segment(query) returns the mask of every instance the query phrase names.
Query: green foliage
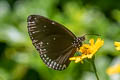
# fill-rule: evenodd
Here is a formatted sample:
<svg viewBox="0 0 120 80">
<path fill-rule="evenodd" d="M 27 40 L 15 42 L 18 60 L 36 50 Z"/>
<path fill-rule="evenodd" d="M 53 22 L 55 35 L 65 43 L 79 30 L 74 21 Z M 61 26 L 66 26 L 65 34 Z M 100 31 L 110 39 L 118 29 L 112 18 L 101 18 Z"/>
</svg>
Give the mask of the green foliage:
<svg viewBox="0 0 120 80">
<path fill-rule="evenodd" d="M 32 14 L 36 14 L 40 15 L 45 16 L 62 24 L 63 24 L 75 34 L 76 36 L 80 36 L 86 33 L 94 33 L 101 34 L 105 42 L 105 46 L 100 49 L 97 54 L 96 63 L 100 77 L 101 80 L 109 80 L 109 78 L 106 73 L 106 70 L 109 65 L 111 65 L 111 61 L 115 60 L 119 55 L 120 57 L 120 53 L 115 50 L 113 43 L 115 41 L 120 41 L 120 15 L 119 4 L 113 5 L 110 4 L 115 2 L 114 1 L 114 0 L 109 4 L 108 2 L 101 0 L 103 1 L 97 0 L 99 1 L 95 4 L 93 0 L 90 4 L 90 2 L 86 0 L 84 2 L 81 0 L 29 0 L 1 0 L 0 3 L 0 80 L 95 80 L 95 77 L 91 68 L 91 67 L 90 63 L 86 62 L 83 64 L 80 63 L 76 64 L 72 62 L 66 70 L 62 71 L 57 71 L 49 69 L 48 68 L 42 61 L 39 56 L 39 53 L 37 52 L 33 46 L 28 34 L 27 27 L 27 17 Z M 91 38 L 97 38 L 94 36 L 86 36 L 88 37 L 86 41 L 84 42 L 86 42 Z M 111 7 L 107 7 L 104 5 L 108 5 Z M 101 4 L 97 5 L 96 4 L 100 3 Z M 112 9 L 110 8 L 115 7 Z"/>
</svg>

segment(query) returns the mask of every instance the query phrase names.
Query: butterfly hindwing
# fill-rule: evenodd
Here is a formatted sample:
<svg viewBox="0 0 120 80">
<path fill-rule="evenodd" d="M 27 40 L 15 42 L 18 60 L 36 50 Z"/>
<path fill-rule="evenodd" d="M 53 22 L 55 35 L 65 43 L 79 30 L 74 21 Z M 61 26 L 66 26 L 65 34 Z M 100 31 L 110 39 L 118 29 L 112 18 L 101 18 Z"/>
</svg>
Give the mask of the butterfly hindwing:
<svg viewBox="0 0 120 80">
<path fill-rule="evenodd" d="M 28 20 L 28 31 L 30 36 L 32 40 L 32 42 L 35 47 L 39 52 L 40 53 L 40 57 L 41 57 L 45 64 L 47 64 L 47 66 L 56 70 L 62 70 L 66 68 L 69 64 L 70 63 L 69 58 L 69 57 L 73 56 L 76 51 L 76 48 L 73 47 L 72 44 L 75 39 L 76 38 L 74 34 L 62 25 L 54 21 L 48 19 L 42 16 L 36 15 L 31 15 L 30 17 L 29 15 L 27 22 Z"/>
</svg>

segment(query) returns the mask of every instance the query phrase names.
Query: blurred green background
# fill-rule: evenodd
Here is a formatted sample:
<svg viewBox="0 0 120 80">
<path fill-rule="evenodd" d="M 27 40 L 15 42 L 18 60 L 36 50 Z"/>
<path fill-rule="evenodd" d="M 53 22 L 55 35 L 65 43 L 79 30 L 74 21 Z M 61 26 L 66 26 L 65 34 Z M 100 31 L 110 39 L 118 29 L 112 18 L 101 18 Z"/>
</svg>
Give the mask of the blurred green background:
<svg viewBox="0 0 120 80">
<path fill-rule="evenodd" d="M 27 17 L 32 14 L 36 14 L 40 15 L 45 16 L 60 23 L 64 25 L 73 32 L 76 36 L 80 36 L 86 33 L 93 33 L 102 34 L 101 38 L 104 39 L 105 43 L 103 47 L 97 52 L 96 56 L 96 60 L 95 60 L 100 80 L 120 80 L 120 74 L 116 76 L 109 76 L 106 74 L 106 70 L 109 66 L 120 63 L 120 52 L 116 51 L 114 45 L 114 41 L 120 41 L 120 0 L 66 0 L 0 0 L 0 80 L 96 80 L 96 78 L 93 72 L 93 68 L 89 62 L 84 62 L 84 64 L 78 63 L 79 64 L 75 64 L 73 61 L 66 70 L 62 71 L 56 71 L 48 68 L 42 61 L 39 56 L 39 54 L 33 46 L 28 34 L 27 27 Z M 92 36 L 87 36 L 86 43 L 90 38 L 94 38 L 96 39 L 98 37 Z"/>
</svg>

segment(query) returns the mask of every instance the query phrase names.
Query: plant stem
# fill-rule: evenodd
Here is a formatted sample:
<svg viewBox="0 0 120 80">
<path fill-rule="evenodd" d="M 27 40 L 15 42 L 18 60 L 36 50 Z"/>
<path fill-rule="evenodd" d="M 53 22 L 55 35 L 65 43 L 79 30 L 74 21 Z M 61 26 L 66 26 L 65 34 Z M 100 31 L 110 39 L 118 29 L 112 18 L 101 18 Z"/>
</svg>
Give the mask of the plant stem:
<svg viewBox="0 0 120 80">
<path fill-rule="evenodd" d="M 93 68 L 96 76 L 97 80 L 99 80 L 99 79 L 96 68 L 94 60 L 95 60 L 95 56 L 92 61 Z"/>
</svg>

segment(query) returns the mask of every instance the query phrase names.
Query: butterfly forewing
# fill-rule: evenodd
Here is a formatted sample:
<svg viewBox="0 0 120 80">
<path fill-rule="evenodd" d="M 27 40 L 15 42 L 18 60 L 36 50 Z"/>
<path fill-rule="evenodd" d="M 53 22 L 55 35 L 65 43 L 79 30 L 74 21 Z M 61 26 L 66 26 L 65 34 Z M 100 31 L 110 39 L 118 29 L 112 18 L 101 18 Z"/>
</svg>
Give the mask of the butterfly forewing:
<svg viewBox="0 0 120 80">
<path fill-rule="evenodd" d="M 75 39 L 76 39 L 75 35 L 62 25 L 54 21 L 48 19 L 42 16 L 36 15 L 32 15 L 28 17 L 28 31 L 30 36 L 32 40 L 32 42 L 35 47 L 39 52 L 40 53 L 40 57 L 41 57 L 45 64 L 47 64 L 47 66 L 56 70 L 63 70 L 69 65 L 70 61 L 69 62 L 69 57 L 73 56 L 76 51 L 76 48 L 73 47 L 72 44 Z"/>
</svg>

